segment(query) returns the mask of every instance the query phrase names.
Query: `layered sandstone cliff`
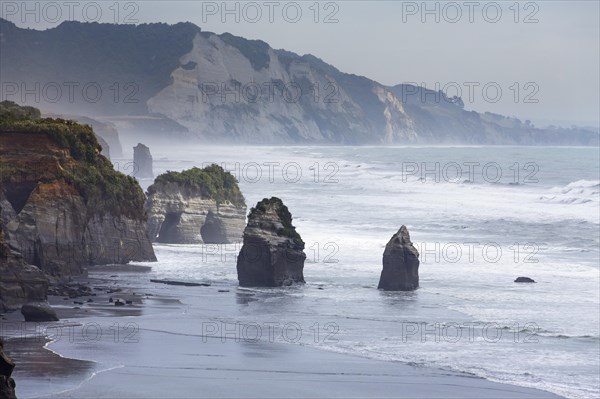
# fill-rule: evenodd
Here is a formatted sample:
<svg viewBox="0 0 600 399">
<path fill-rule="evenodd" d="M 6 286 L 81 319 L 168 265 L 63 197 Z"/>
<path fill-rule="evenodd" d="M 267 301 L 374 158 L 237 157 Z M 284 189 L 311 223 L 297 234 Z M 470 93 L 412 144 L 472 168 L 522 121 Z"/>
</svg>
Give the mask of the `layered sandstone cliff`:
<svg viewBox="0 0 600 399">
<path fill-rule="evenodd" d="M 17 309 L 22 305 L 29 302 L 34 302 L 45 301 L 48 287 L 48 280 L 41 270 L 37 267 L 26 263 L 18 252 L 8 246 L 5 240 L 1 224 L 0 226 L 0 312 Z"/>
<path fill-rule="evenodd" d="M 242 195 L 235 179 L 229 172 L 225 172 L 220 166 L 213 165 L 203 169 L 195 168 L 181 172 L 168 172 L 157 177 L 154 184 L 149 187 L 146 208 L 148 215 L 148 235 L 154 241 L 164 243 L 214 243 L 218 244 L 240 242 L 245 224 L 246 206 Z"/>
<path fill-rule="evenodd" d="M 124 263 L 131 261 L 152 261 L 156 259 L 149 239 L 146 234 L 146 216 L 143 209 L 145 198 L 142 190 L 136 180 L 115 171 L 109 160 L 100 154 L 100 147 L 90 127 L 58 119 L 3 119 L 0 128 L 0 218 L 7 244 L 20 253 L 24 262 L 37 266 L 45 273 L 59 277 L 80 274 L 85 266 L 97 264 Z"/>
</svg>

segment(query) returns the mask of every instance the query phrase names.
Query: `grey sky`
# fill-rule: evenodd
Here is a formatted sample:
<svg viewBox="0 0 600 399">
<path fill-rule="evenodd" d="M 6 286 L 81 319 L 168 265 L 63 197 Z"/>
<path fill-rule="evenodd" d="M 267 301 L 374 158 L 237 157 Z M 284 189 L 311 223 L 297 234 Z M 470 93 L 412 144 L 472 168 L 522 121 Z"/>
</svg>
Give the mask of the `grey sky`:
<svg viewBox="0 0 600 399">
<path fill-rule="evenodd" d="M 460 88 L 466 108 L 481 111 L 489 111 L 531 119 L 535 122 L 560 122 L 599 123 L 600 10 L 598 1 L 474 2 L 428 2 L 425 7 L 433 13 L 424 14 L 423 2 L 380 1 L 292 2 L 285 1 L 228 2 L 226 6 L 230 13 L 225 13 L 224 2 L 182 1 L 157 1 L 119 2 L 118 18 L 114 1 L 97 1 L 95 5 L 87 6 L 87 19 L 95 19 L 95 10 L 101 10 L 103 22 L 193 22 L 205 30 L 221 33 L 226 32 L 252 39 L 262 39 L 275 48 L 283 48 L 300 54 L 311 53 L 345 72 L 363 75 L 387 85 L 409 82 L 422 83 L 431 88 L 444 87 L 451 96 Z M 25 14 L 21 2 L 2 1 L 2 16 L 21 26 L 42 29 L 57 25 L 43 20 L 54 19 L 56 4 L 60 6 L 61 20 L 69 19 L 69 10 L 64 1 L 48 2 L 28 2 L 31 11 L 39 3 L 39 10 Z M 86 20 L 83 10 L 86 2 L 73 2 L 72 19 Z M 42 17 L 35 22 L 36 12 Z M 502 15 L 497 14 L 499 4 Z M 498 97 L 498 87 L 503 94 Z"/>
</svg>

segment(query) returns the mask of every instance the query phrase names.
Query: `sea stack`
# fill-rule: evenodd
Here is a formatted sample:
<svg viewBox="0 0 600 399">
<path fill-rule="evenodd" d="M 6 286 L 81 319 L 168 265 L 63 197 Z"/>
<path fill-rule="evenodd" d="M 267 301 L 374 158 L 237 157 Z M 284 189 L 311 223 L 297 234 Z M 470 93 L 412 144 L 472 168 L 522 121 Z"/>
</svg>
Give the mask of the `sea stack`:
<svg viewBox="0 0 600 399">
<path fill-rule="evenodd" d="M 0 338 L 0 398 L 5 399 L 16 399 L 15 390 L 15 383 L 11 376 L 15 365 L 11 358 L 6 355 L 3 351 L 4 342 Z"/>
<path fill-rule="evenodd" d="M 237 260 L 237 268 L 239 284 L 246 287 L 268 287 L 287 286 L 296 283 L 304 283 L 303 270 L 306 255 L 304 251 L 304 243 L 292 223 L 292 216 L 287 208 L 279 198 L 273 197 L 260 201 L 255 208 L 251 209 L 243 236 L 243 245 Z"/>
<path fill-rule="evenodd" d="M 148 235 L 154 242 L 182 244 L 224 244 L 241 242 L 246 218 L 246 204 L 235 177 L 218 165 L 214 164 L 202 169 L 196 167 L 180 172 L 169 172 L 159 175 L 148 189 L 148 196 L 146 204 L 146 210 L 148 217 Z"/>
<path fill-rule="evenodd" d="M 142 143 L 138 143 L 138 145 L 134 147 L 134 173 L 135 177 L 143 179 L 144 178 L 154 178 L 153 169 L 153 159 L 149 148 Z"/>
<path fill-rule="evenodd" d="M 379 282 L 378 289 L 382 289 L 388 291 L 411 291 L 417 289 L 419 285 L 419 277 L 418 273 L 419 263 L 419 253 L 410 240 L 408 229 L 403 225 L 399 230 L 390 240 L 386 246 L 383 256 L 383 268 Z"/>
</svg>

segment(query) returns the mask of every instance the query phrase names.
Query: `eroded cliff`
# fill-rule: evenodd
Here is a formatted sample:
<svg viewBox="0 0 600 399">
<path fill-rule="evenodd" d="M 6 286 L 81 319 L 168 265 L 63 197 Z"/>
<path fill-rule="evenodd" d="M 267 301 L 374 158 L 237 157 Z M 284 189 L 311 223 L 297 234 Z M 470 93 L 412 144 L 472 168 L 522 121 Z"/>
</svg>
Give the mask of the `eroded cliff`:
<svg viewBox="0 0 600 399">
<path fill-rule="evenodd" d="M 37 266 L 47 274 L 59 277 L 80 274 L 86 265 L 156 260 L 150 241 L 146 234 L 146 215 L 144 211 L 144 193 L 135 179 L 115 171 L 107 158 L 100 154 L 100 147 L 91 127 L 60 119 L 44 119 L 25 117 L 3 116 L 0 126 L 0 217 L 7 244 L 20 253 L 24 262 Z"/>
<path fill-rule="evenodd" d="M 218 244 L 240 242 L 245 224 L 246 204 L 234 176 L 217 165 L 212 165 L 203 169 L 194 168 L 181 172 L 168 172 L 157 177 L 153 185 L 148 188 L 148 198 L 146 204 L 146 208 L 148 215 L 148 234 L 153 241 L 165 243 L 213 243 Z"/>
</svg>

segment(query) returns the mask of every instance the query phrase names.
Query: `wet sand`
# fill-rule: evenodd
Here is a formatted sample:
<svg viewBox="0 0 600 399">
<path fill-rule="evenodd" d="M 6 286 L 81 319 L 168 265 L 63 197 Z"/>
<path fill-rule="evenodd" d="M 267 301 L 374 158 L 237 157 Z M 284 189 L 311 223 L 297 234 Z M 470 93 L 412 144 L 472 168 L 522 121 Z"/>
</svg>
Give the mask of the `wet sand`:
<svg viewBox="0 0 600 399">
<path fill-rule="evenodd" d="M 140 300 L 130 305 L 118 307 L 108 303 L 107 292 L 97 295 L 92 303 L 86 303 L 76 311 L 61 298 L 53 298 L 62 322 L 36 326 L 41 331 L 52 332 L 53 341 L 43 348 L 47 341 L 39 338 L 11 339 L 7 344 L 7 350 L 18 364 L 14 374 L 19 398 L 47 397 L 52 398 L 280 398 L 363 398 L 367 397 L 404 398 L 558 398 L 547 392 L 492 382 L 465 374 L 382 361 L 324 351 L 299 345 L 262 340 L 242 339 L 232 331 L 209 331 L 205 326 L 213 320 L 232 314 L 232 309 L 249 296 L 246 292 L 220 287 L 181 287 L 150 283 L 145 271 L 129 267 L 123 270 L 109 267 L 95 270 L 90 274 L 90 283 L 121 287 L 120 296 Z M 188 303 L 198 303 L 199 298 L 204 307 L 192 309 Z M 33 323 L 23 323 L 31 333 Z"/>
</svg>

